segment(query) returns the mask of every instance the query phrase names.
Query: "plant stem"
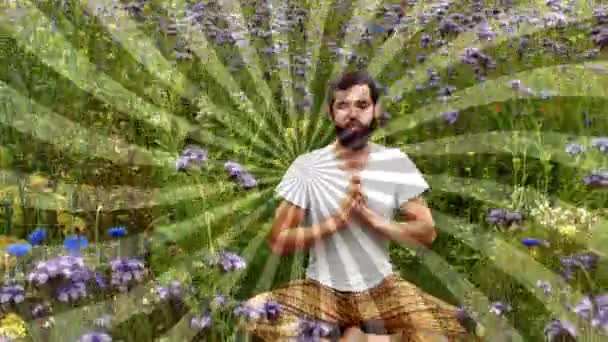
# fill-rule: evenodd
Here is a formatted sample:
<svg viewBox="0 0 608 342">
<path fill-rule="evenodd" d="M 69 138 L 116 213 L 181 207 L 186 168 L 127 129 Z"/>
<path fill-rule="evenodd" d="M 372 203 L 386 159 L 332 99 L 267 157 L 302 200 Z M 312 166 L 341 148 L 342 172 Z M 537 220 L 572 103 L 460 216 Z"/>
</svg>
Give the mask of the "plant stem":
<svg viewBox="0 0 608 342">
<path fill-rule="evenodd" d="M 99 230 L 100 214 L 102 210 L 102 206 L 98 206 L 96 213 L 95 224 L 95 228 L 94 232 L 95 236 L 94 235 L 96 249 L 97 257 L 99 265 L 101 265 L 102 261 L 101 251 L 102 251 L 101 247 L 99 243 Z"/>
</svg>

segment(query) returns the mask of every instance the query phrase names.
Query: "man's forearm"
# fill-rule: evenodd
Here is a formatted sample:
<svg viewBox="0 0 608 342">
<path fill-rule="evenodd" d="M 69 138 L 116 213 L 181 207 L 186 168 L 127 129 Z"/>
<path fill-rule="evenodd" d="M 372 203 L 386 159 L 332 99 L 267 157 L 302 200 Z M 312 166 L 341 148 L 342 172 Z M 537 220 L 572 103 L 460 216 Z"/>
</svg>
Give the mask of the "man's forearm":
<svg viewBox="0 0 608 342">
<path fill-rule="evenodd" d="M 426 221 L 419 220 L 415 220 L 403 222 L 398 222 L 390 220 L 383 220 L 372 225 L 372 228 L 388 238 L 399 243 L 421 244 L 428 248 L 430 248 L 436 236 L 435 228 L 427 223 Z"/>
<path fill-rule="evenodd" d="M 271 247 L 274 253 L 284 255 L 296 251 L 306 250 L 319 241 L 336 232 L 339 228 L 339 220 L 332 217 L 332 218 L 323 222 L 323 223 L 305 227 L 296 227 L 283 230 L 271 243 Z"/>
</svg>

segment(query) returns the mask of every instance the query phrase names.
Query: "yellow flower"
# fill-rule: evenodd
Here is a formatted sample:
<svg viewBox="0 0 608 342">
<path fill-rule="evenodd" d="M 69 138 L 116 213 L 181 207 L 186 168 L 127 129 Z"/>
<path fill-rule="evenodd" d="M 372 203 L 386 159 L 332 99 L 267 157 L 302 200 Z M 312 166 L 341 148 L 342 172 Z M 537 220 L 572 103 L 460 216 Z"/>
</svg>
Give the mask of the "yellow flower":
<svg viewBox="0 0 608 342">
<path fill-rule="evenodd" d="M 29 176 L 29 187 L 31 191 L 36 192 L 48 192 L 52 190 L 53 189 L 50 189 L 48 185 L 49 183 L 49 179 L 41 175 L 37 174 L 34 174 Z"/>
<path fill-rule="evenodd" d="M 574 225 L 570 224 L 566 224 L 564 225 L 558 226 L 558 228 L 557 228 L 560 234 L 571 237 L 575 235 L 577 230 L 577 229 Z"/>
<path fill-rule="evenodd" d="M 10 313 L 4 317 L 0 322 L 0 335 L 2 335 L 12 339 L 22 338 L 27 335 L 25 324 L 21 317 L 13 313 Z"/>
</svg>

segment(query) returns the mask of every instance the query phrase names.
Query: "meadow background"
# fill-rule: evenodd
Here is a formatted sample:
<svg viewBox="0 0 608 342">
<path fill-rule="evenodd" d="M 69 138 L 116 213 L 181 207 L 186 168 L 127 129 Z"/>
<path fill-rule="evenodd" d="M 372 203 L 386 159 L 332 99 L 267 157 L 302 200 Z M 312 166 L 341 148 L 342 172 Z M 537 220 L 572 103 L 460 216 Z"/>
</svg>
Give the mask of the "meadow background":
<svg viewBox="0 0 608 342">
<path fill-rule="evenodd" d="M 278 201 L 272 192 L 294 157 L 333 142 L 333 128 L 322 110 L 328 80 L 341 70 L 366 68 L 383 87 L 384 124 L 372 140 L 388 146 L 398 146 L 412 158 L 433 189 L 428 197 L 440 234 L 429 252 L 391 245 L 392 259 L 403 277 L 436 296 L 456 305 L 465 305 L 472 316 L 488 325 L 487 332 L 497 340 L 542 341 L 564 331 L 554 318 L 575 325 L 578 341 L 601 341 L 608 330 L 608 299 L 597 300 L 595 315 L 583 296 L 605 294 L 608 283 L 607 250 L 608 116 L 605 111 L 608 65 L 603 47 L 608 43 L 608 14 L 594 1 L 408 1 L 406 17 L 398 22 L 399 1 L 102 1 L 3 1 L 0 22 L 0 164 L 3 261 L 0 335 L 23 341 L 74 341 L 93 331 L 117 341 L 229 341 L 237 339 L 235 323 L 243 314 L 238 302 L 304 275 L 307 253 L 278 257 L 271 254 L 265 242 Z M 71 291 L 67 300 L 27 279 L 38 262 L 68 253 L 82 255 L 88 268 L 86 297 Z M 111 258 L 128 256 L 141 258 L 122 268 L 111 269 Z M 71 239 L 78 236 L 89 241 L 81 250 Z M 198 146 L 184 155 L 187 145 Z"/>
</svg>

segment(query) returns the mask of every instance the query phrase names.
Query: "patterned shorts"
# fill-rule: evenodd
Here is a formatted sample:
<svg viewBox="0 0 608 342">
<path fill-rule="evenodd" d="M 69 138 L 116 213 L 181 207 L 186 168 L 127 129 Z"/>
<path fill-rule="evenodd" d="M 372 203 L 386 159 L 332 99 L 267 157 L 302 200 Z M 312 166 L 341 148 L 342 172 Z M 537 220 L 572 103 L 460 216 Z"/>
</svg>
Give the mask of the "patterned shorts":
<svg viewBox="0 0 608 342">
<path fill-rule="evenodd" d="M 386 277 L 377 287 L 361 292 L 346 292 L 335 290 L 312 279 L 303 279 L 291 281 L 284 287 L 259 294 L 248 300 L 245 304 L 258 307 L 269 301 L 275 301 L 281 304 L 281 311 L 277 318 L 271 320 L 266 318 L 254 319 L 241 319 L 240 324 L 241 329 L 266 341 L 295 341 L 300 332 L 300 319 L 308 319 L 326 323 L 334 328 L 334 333 L 326 340 L 337 341 L 346 327 L 357 326 L 367 334 L 398 335 L 400 341 L 481 341 L 472 333 L 468 333 L 457 319 L 457 308 L 421 290 L 413 284 L 402 279 L 394 274 Z"/>
</svg>

